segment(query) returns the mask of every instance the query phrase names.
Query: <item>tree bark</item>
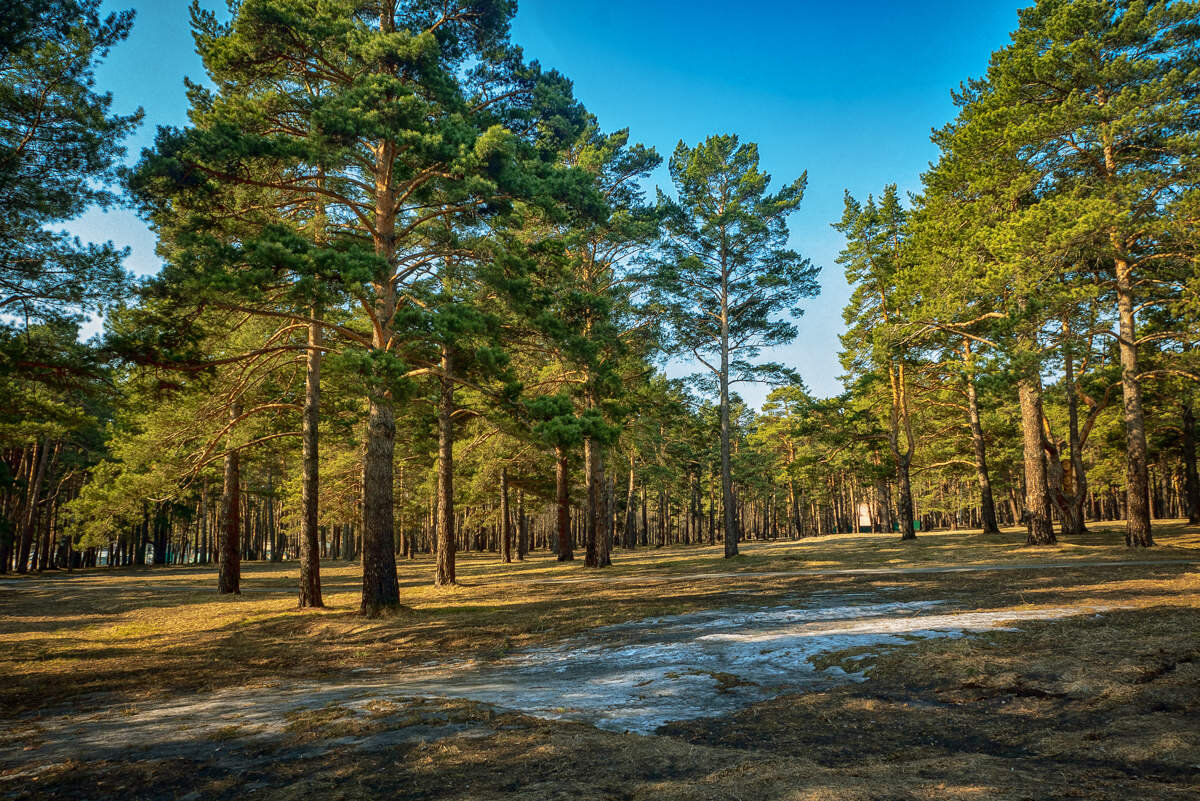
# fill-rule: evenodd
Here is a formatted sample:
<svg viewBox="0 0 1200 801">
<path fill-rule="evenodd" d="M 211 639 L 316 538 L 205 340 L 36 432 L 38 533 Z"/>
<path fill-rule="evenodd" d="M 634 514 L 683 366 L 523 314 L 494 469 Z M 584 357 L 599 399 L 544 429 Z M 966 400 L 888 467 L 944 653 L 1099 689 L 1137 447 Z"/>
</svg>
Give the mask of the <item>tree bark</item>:
<svg viewBox="0 0 1200 801">
<path fill-rule="evenodd" d="M 512 563 L 512 533 L 509 503 L 509 485 L 507 469 L 502 467 L 501 472 L 501 551 L 503 563 Z"/>
<path fill-rule="evenodd" d="M 241 521 L 240 466 L 239 452 L 228 443 L 224 463 L 224 474 L 218 558 L 218 591 L 222 594 L 240 594 L 240 562 L 241 558 L 240 527 Z M 230 407 L 230 418 L 235 421 L 241 414 L 241 404 L 235 401 Z"/>
<path fill-rule="evenodd" d="M 1200 523 L 1200 475 L 1197 468 L 1196 421 L 1192 404 L 1189 398 L 1182 405 L 1182 414 L 1183 436 L 1181 441 L 1184 470 L 1185 496 L 1185 511 L 1189 524 L 1194 525 Z"/>
<path fill-rule="evenodd" d="M 1141 387 L 1138 375 L 1138 360 L 1132 280 L 1132 269 L 1126 259 L 1118 255 L 1116 262 L 1116 286 L 1118 302 L 1119 324 L 1118 346 L 1120 355 L 1124 418 L 1126 430 L 1127 462 L 1127 517 L 1126 544 L 1130 547 L 1149 547 L 1153 545 L 1150 512 L 1147 449 Z"/>
<path fill-rule="evenodd" d="M 360 613 L 372 617 L 387 609 L 399 606 L 399 594 L 394 551 L 393 464 L 395 429 L 392 401 L 383 391 L 375 390 L 370 393 L 366 449 L 363 472 L 362 537 L 362 560 L 363 580 Z"/>
<path fill-rule="evenodd" d="M 29 569 L 29 560 L 35 526 L 38 518 L 39 500 L 49 458 L 49 442 L 44 440 L 37 447 L 37 454 L 35 458 L 36 468 L 32 471 L 33 479 L 27 494 L 27 503 L 17 555 L 16 572 L 20 574 L 26 574 Z"/>
<path fill-rule="evenodd" d="M 318 321 L 319 311 L 314 305 L 312 312 L 313 321 L 309 323 L 306 362 L 305 396 L 302 423 L 302 454 L 301 519 L 299 543 L 299 583 L 298 606 L 302 608 L 324 608 L 320 579 L 320 553 L 318 537 L 319 515 L 319 438 L 320 376 L 322 353 L 322 328 Z"/>
<path fill-rule="evenodd" d="M 627 500 L 624 529 L 623 548 L 632 549 L 636 544 L 636 504 L 635 481 L 635 457 L 632 449 L 629 458 L 629 469 L 627 491 Z"/>
<path fill-rule="evenodd" d="M 1026 487 L 1025 498 L 1025 514 L 1028 530 L 1027 545 L 1048 545 L 1056 542 L 1050 515 L 1050 508 L 1043 438 L 1040 378 L 1035 374 L 1021 379 L 1018 385 L 1022 422 Z"/>
<path fill-rule="evenodd" d="M 565 447 L 559 446 L 556 450 L 556 484 L 558 561 L 574 561 L 570 527 L 570 492 L 567 453 Z"/>
<path fill-rule="evenodd" d="M 585 567 L 600 568 L 612 565 L 608 546 L 607 527 L 607 519 L 603 494 L 604 475 L 603 460 L 599 444 L 591 437 L 585 439 L 585 470 L 587 482 L 586 536 Z"/>
<path fill-rule="evenodd" d="M 966 388 L 968 418 L 974 451 L 976 471 L 980 494 L 980 508 L 983 534 L 998 534 L 999 530 L 986 455 L 986 445 L 979 412 L 974 366 L 969 339 L 965 339 L 963 344 L 965 371 L 964 377 Z"/>
<path fill-rule="evenodd" d="M 438 503 L 437 536 L 438 540 L 435 581 L 435 586 L 448 586 L 456 583 L 456 547 L 453 484 L 454 479 L 453 452 L 454 433 L 453 426 L 453 414 L 455 410 L 455 388 L 449 351 L 444 347 L 441 366 L 443 374 L 440 384 L 440 395 L 437 413 L 438 438 L 437 489 Z"/>
</svg>

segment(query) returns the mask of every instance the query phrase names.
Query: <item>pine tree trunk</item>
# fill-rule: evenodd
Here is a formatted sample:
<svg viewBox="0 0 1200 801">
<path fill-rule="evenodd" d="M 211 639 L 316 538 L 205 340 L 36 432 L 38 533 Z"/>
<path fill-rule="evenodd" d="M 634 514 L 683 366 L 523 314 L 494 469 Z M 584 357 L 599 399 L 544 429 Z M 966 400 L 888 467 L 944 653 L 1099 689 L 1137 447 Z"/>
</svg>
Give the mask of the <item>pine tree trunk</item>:
<svg viewBox="0 0 1200 801">
<path fill-rule="evenodd" d="M 556 450 L 556 484 L 558 561 L 574 561 L 571 531 L 570 502 L 570 491 L 567 453 L 564 447 L 558 446 Z"/>
<path fill-rule="evenodd" d="M 735 501 L 733 491 L 731 469 L 730 422 L 727 351 L 722 348 L 722 370 L 720 378 L 720 444 L 722 515 L 724 542 L 724 557 L 729 558 L 737 555 L 739 534 L 736 517 Z"/>
<path fill-rule="evenodd" d="M 910 470 L 911 452 L 898 458 L 897 462 L 898 508 L 902 541 L 916 539 L 914 516 L 914 510 L 911 487 Z"/>
<path fill-rule="evenodd" d="M 629 469 L 627 491 L 627 499 L 624 530 L 623 548 L 632 549 L 636 546 L 636 504 L 635 481 L 635 459 L 634 454 L 631 450 L 629 460 Z"/>
<path fill-rule="evenodd" d="M 455 386 L 451 372 L 452 366 L 448 349 L 444 349 L 442 361 L 443 378 L 440 383 L 440 396 L 437 414 L 438 436 L 437 489 L 438 524 L 437 529 L 438 541 L 435 582 L 436 587 L 456 584 L 456 546 L 453 484 L 454 477 L 453 456 L 454 431 L 453 426 L 453 414 L 455 410 Z"/>
<path fill-rule="evenodd" d="M 608 548 L 607 523 L 603 493 L 604 476 L 603 459 L 599 444 L 591 437 L 585 439 L 585 469 L 587 484 L 585 567 L 598 568 L 611 566 L 611 558 Z"/>
<path fill-rule="evenodd" d="M 298 607 L 303 608 L 324 608 L 320 579 L 320 550 L 318 537 L 319 515 L 319 440 L 320 376 L 322 353 L 322 328 L 318 321 L 319 309 L 312 307 L 313 321 L 308 324 L 308 348 L 306 356 L 305 394 L 302 425 L 302 459 L 301 514 L 299 544 L 299 584 Z"/>
<path fill-rule="evenodd" d="M 395 429 L 392 400 L 384 393 L 374 389 L 370 394 L 366 449 L 363 471 L 362 538 L 362 564 L 363 578 L 360 614 L 373 617 L 384 610 L 399 607 L 399 594 L 394 551 L 393 466 Z"/>
<path fill-rule="evenodd" d="M 29 560 L 35 526 L 38 519 L 39 501 L 49 458 L 49 442 L 44 440 L 37 447 L 37 453 L 35 460 L 36 467 L 33 471 L 33 480 L 27 493 L 27 502 L 17 556 L 16 572 L 23 575 L 29 571 Z"/>
<path fill-rule="evenodd" d="M 977 478 L 980 494 L 980 510 L 983 534 L 998 534 L 999 530 L 986 455 L 986 445 L 979 412 L 975 376 L 969 340 L 964 340 L 965 381 L 968 404 L 968 418 L 974 451 Z"/>
<path fill-rule="evenodd" d="M 509 486 L 507 468 L 501 468 L 501 555 L 504 563 L 512 563 L 512 533 L 509 502 Z"/>
<path fill-rule="evenodd" d="M 528 520 L 525 513 L 524 498 L 523 490 L 518 489 L 517 499 L 517 510 L 518 520 L 517 543 L 517 558 L 520 562 L 524 560 L 529 550 L 529 537 Z"/>
<path fill-rule="evenodd" d="M 1079 399 L 1074 370 L 1073 353 L 1069 344 L 1064 349 L 1064 382 L 1066 386 L 1068 406 L 1068 423 L 1069 475 L 1064 475 L 1064 494 L 1066 502 L 1063 509 L 1063 521 L 1062 526 L 1064 535 L 1081 535 L 1087 533 L 1085 518 L 1085 507 L 1087 496 L 1087 478 L 1082 456 L 1082 443 L 1079 425 L 1078 405 Z M 1068 324 L 1064 322 L 1064 333 L 1069 335 Z"/>
<path fill-rule="evenodd" d="M 1031 545 L 1043 545 L 1054 544 L 1056 540 L 1051 520 L 1042 426 L 1042 404 L 1039 378 L 1035 374 L 1021 380 L 1018 385 L 1022 419 L 1025 477 L 1025 514 L 1028 530 L 1027 543 Z"/>
<path fill-rule="evenodd" d="M 241 526 L 240 467 L 239 452 L 231 447 L 232 442 L 224 458 L 224 469 L 218 562 L 218 591 L 222 594 L 240 594 Z M 240 403 L 234 402 L 230 407 L 231 420 L 237 419 L 241 413 Z"/>
<path fill-rule="evenodd" d="M 1181 440 L 1185 490 L 1185 513 L 1190 525 L 1200 524 L 1200 475 L 1197 468 L 1196 421 L 1191 400 L 1186 400 L 1182 406 L 1182 417 L 1183 435 Z"/>
<path fill-rule="evenodd" d="M 1149 547 L 1153 545 L 1150 512 L 1147 449 L 1141 387 L 1138 371 L 1134 305 L 1131 268 L 1125 258 L 1117 257 L 1116 262 L 1116 283 L 1119 318 L 1119 332 L 1118 345 L 1122 370 L 1121 375 L 1127 451 L 1127 519 L 1126 544 L 1131 547 Z"/>
</svg>

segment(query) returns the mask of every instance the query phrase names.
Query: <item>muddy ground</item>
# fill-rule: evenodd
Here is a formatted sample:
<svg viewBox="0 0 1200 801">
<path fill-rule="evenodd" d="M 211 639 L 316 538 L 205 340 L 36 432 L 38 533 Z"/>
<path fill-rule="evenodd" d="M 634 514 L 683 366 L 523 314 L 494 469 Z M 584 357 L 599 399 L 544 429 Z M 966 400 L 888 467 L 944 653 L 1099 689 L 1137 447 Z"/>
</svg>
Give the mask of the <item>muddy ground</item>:
<svg viewBox="0 0 1200 801">
<path fill-rule="evenodd" d="M 318 643 L 359 635 L 348 610 L 328 612 L 327 630 L 296 647 L 289 667 L 272 643 L 234 648 L 246 669 L 210 676 L 228 639 L 264 639 L 281 625 L 266 593 L 222 610 L 242 621 L 240 634 L 206 626 L 208 596 L 153 587 L 190 578 L 137 574 L 124 582 L 83 577 L 97 586 L 29 582 L 0 598 L 6 685 L 23 689 L 25 704 L 10 704 L 0 737 L 0 797 L 19 799 L 558 799 L 1200 799 L 1200 575 L 1188 552 L 1196 532 L 1181 529 L 1175 549 L 1149 554 L 1175 563 L 1039 568 L 1027 559 L 1014 570 L 880 575 L 757 575 L 629 585 L 613 595 L 513 574 L 500 595 L 481 586 L 458 603 L 508 621 L 483 648 L 445 638 L 441 655 L 422 649 L 406 660 L 382 645 L 426 633 L 440 636 L 444 611 L 424 613 L 419 601 L 403 616 L 367 629 L 379 648 Z M 591 663 L 616 666 L 581 681 L 615 682 L 609 718 L 600 714 L 603 702 L 564 698 L 579 676 L 541 679 L 590 649 Z M 523 609 L 538 603 L 615 606 L 560 627 Z M 656 690 L 672 700 L 675 723 L 630 713 L 638 694 Z M 108 674 L 140 649 L 150 649 L 129 679 Z M 946 551 L 931 566 L 973 563 Z M 138 623 L 149 608 L 174 624 Z M 429 594 L 429 610 L 446 608 L 445 597 Z M 1042 554 L 1043 565 L 1079 554 Z M 691 705 L 679 703 L 680 687 L 692 688 Z M 89 665 L 105 665 L 103 680 L 87 674 Z M 445 692 L 437 694 L 429 676 L 441 674 Z M 198 657 L 187 675 L 177 669 L 187 657 Z"/>
</svg>

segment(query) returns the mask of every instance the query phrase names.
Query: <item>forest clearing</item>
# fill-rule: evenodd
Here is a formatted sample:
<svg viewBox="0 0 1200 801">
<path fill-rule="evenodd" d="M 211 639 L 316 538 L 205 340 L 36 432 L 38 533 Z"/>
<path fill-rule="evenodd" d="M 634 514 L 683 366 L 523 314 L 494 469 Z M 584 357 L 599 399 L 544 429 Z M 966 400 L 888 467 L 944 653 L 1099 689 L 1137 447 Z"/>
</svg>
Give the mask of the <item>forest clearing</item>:
<svg viewBox="0 0 1200 801">
<path fill-rule="evenodd" d="M 0 800 L 202 801 L 206 799 L 704 799 L 738 801 L 1200 798 L 1200 0 L 859 0 L 855 3 L 502 0 L 0 0 Z"/>
<path fill-rule="evenodd" d="M 1195 629 L 1200 611 L 1200 528 L 1166 522 L 1153 561 L 1111 550 L 1112 527 L 1067 544 L 1033 549 L 1020 546 L 1021 532 L 937 534 L 909 544 L 866 534 L 748 545 L 732 571 L 714 548 L 673 548 L 621 561 L 611 577 L 587 584 L 553 581 L 555 562 L 545 557 L 504 569 L 489 558 L 464 558 L 459 585 L 450 596 L 429 586 L 420 561 L 400 564 L 403 608 L 393 616 L 365 620 L 357 614 L 356 564 L 330 564 L 326 609 L 315 616 L 298 612 L 288 597 L 296 569 L 266 563 L 247 570 L 242 597 L 215 598 L 195 568 L 88 571 L 50 581 L 9 579 L 1 586 L 5 729 L 0 792 L 5 797 L 237 798 L 293 798 L 314 792 L 351 800 L 388 792 L 411 798 L 945 798 L 1188 797 L 1194 792 L 1200 741 L 1192 723 L 1200 694 Z M 665 718 L 640 727 L 635 718 L 604 721 L 580 694 L 620 698 L 623 671 L 630 702 L 666 682 Z M 541 704 L 536 688 L 599 642 L 612 673 L 567 675 L 575 694 L 550 686 L 548 695 L 585 712 Z M 753 636 L 729 673 L 687 650 L 674 655 L 661 646 L 722 637 L 720 633 Z M 785 610 L 803 629 L 804 653 L 784 653 L 777 610 Z M 780 685 L 758 694 L 764 677 L 745 655 L 767 649 Z M 646 632 L 668 632 L 678 615 L 692 623 L 676 637 L 645 642 Z M 507 696 L 495 692 L 506 672 L 515 675 Z"/>
</svg>

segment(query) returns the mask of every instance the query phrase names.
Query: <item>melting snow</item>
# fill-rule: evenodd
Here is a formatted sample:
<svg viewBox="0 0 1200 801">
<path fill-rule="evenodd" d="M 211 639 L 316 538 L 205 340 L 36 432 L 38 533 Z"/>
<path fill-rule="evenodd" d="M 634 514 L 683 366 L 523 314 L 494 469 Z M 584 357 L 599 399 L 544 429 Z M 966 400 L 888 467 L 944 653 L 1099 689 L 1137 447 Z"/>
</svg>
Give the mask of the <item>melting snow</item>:
<svg viewBox="0 0 1200 801">
<path fill-rule="evenodd" d="M 530 650 L 491 662 L 423 667 L 398 678 L 394 689 L 407 695 L 467 698 L 545 718 L 585 721 L 605 729 L 648 733 L 669 721 L 721 715 L 781 693 L 816 689 L 864 677 L 835 668 L 817 669 L 809 659 L 815 655 L 844 649 L 902 644 L 914 637 L 956 637 L 968 632 L 999 628 L 1001 622 L 1064 617 L 1085 611 L 1066 608 L 995 612 L 940 612 L 941 601 L 920 602 L 847 604 L 816 608 L 725 609 L 637 621 L 598 629 L 549 648 Z"/>
<path fill-rule="evenodd" d="M 256 689 L 234 688 L 116 711 L 49 714 L 37 720 L 43 742 L 24 753 L 0 753 L 0 765 L 25 762 L 36 755 L 58 758 L 79 755 L 127 754 L 131 748 L 165 754 L 220 749 L 223 727 L 236 726 L 238 738 L 252 741 L 282 736 L 290 714 L 337 704 L 356 709 L 376 700 L 403 702 L 418 697 L 470 699 L 544 718 L 583 721 L 608 730 L 650 733 L 666 722 L 725 714 L 780 693 L 813 690 L 864 677 L 835 668 L 817 669 L 810 659 L 816 655 L 849 648 L 871 648 L 903 643 L 915 637 L 958 637 L 966 633 L 999 628 L 1006 621 L 1051 619 L 1105 610 L 1072 608 L 1052 608 L 991 612 L 954 612 L 938 601 L 884 603 L 879 595 L 812 596 L 806 606 L 719 609 L 636 621 L 595 629 L 550 647 L 525 650 L 496 660 L 431 663 L 390 673 L 357 671 L 344 682 L 310 681 Z"/>
</svg>

